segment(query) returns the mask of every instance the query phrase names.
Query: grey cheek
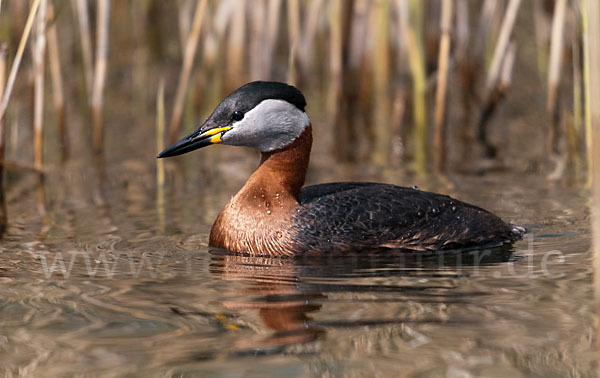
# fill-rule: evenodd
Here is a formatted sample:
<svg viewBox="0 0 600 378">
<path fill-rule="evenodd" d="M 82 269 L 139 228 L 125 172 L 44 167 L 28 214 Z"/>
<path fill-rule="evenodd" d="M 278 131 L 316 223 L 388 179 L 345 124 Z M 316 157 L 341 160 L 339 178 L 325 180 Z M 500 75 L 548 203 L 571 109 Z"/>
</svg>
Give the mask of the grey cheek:
<svg viewBox="0 0 600 378">
<path fill-rule="evenodd" d="M 237 146 L 246 146 L 253 147 L 257 136 L 255 132 L 248 132 L 244 126 L 247 125 L 237 125 L 231 130 L 223 135 L 222 140 L 224 144 L 232 145 Z"/>
<path fill-rule="evenodd" d="M 238 130 L 232 129 L 232 130 L 224 134 L 222 138 L 222 142 L 225 144 L 232 145 L 241 145 L 240 142 L 243 142 L 245 138 L 239 135 L 239 134 Z"/>
</svg>

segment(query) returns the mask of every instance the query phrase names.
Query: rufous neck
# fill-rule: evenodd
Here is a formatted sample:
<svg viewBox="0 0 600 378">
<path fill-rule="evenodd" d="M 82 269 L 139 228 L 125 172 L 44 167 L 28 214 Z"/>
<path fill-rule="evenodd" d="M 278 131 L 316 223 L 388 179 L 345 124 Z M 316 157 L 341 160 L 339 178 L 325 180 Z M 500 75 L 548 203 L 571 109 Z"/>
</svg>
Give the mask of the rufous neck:
<svg viewBox="0 0 600 378">
<path fill-rule="evenodd" d="M 281 149 L 270 152 L 262 152 L 260 166 L 252 176 L 256 179 L 259 179 L 273 187 L 278 187 L 289 193 L 295 198 L 297 198 L 304 183 L 308 167 L 310 154 L 312 145 L 312 129 L 310 123 L 299 137 L 295 141 Z"/>
</svg>

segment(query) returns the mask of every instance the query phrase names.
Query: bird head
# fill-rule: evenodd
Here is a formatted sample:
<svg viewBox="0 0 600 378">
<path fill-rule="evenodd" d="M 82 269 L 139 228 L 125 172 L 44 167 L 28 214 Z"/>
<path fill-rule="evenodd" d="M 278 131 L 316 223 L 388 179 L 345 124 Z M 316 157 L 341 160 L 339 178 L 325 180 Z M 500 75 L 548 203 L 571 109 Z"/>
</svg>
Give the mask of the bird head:
<svg viewBox="0 0 600 378">
<path fill-rule="evenodd" d="M 213 144 L 220 144 L 251 147 L 263 152 L 270 152 L 285 147 L 299 137 L 310 123 L 309 119 L 305 111 L 306 102 L 304 97 L 298 89 L 287 84 L 278 82 L 255 81 L 245 84 L 226 97 L 215 109 L 204 123 L 195 131 L 167 148 L 159 154 L 158 158 L 177 156 Z"/>
</svg>

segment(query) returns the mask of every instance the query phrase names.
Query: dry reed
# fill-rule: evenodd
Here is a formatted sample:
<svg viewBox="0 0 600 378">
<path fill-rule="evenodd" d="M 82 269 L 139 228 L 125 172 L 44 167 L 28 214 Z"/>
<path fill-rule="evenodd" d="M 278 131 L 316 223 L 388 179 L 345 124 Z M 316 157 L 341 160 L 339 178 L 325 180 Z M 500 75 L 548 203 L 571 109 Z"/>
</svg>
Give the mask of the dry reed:
<svg viewBox="0 0 600 378">
<path fill-rule="evenodd" d="M 15 57 L 13 61 L 6 85 L 3 92 L 2 100 L 0 103 L 0 120 L 3 119 L 10 99 L 22 58 L 24 50 L 32 28 L 39 5 L 41 0 L 34 0 L 31 6 L 30 10 L 19 44 Z"/>
<path fill-rule="evenodd" d="M 226 73 L 229 82 L 233 83 L 233 87 L 237 87 L 239 83 L 243 82 L 244 52 L 246 28 L 246 0 L 239 0 L 231 19 L 230 29 L 228 35 L 226 54 L 226 59 L 227 63 L 226 68 Z"/>
<path fill-rule="evenodd" d="M 46 238 L 51 228 L 51 219 L 48 213 L 46 203 L 46 193 L 44 183 L 45 179 L 43 174 L 39 171 L 37 175 L 36 190 L 36 202 L 39 215 L 40 215 L 42 227 L 41 228 L 38 237 L 42 240 Z"/>
<path fill-rule="evenodd" d="M 162 78 L 159 83 L 156 101 L 156 149 L 158 155 L 164 148 L 165 113 L 164 96 L 164 81 Z M 165 182 L 165 178 L 164 159 L 156 159 L 156 169 L 157 191 L 157 195 L 156 204 L 159 223 L 159 230 L 164 233 L 165 225 L 165 194 L 164 190 Z"/>
<path fill-rule="evenodd" d="M 48 5 L 48 19 L 51 20 L 47 30 L 48 48 L 48 54 L 53 91 L 53 98 L 58 120 L 62 161 L 65 161 L 68 156 L 68 143 L 66 123 L 65 101 L 64 99 L 63 80 L 61 70 L 61 66 L 56 27 L 56 23 L 53 0 L 49 0 Z"/>
<path fill-rule="evenodd" d="M 582 11 L 584 50 L 584 57 L 586 112 L 586 128 L 589 133 L 587 139 L 588 152 L 591 158 L 588 162 L 592 185 L 592 237 L 594 280 L 594 291 L 596 302 L 596 314 L 600 313 L 600 147 L 600 72 L 598 68 L 600 64 L 600 4 L 594 0 L 582 0 Z M 595 347 L 600 348 L 598 339 Z"/>
<path fill-rule="evenodd" d="M 43 139 L 44 105 L 44 84 L 46 41 L 46 26 L 47 0 L 42 0 L 39 9 L 35 26 L 35 40 L 32 52 L 33 52 L 34 88 L 34 107 L 33 118 L 34 140 L 34 166 L 40 171 L 43 167 Z"/>
<path fill-rule="evenodd" d="M 462 146 L 461 157 L 462 161 L 466 161 L 471 151 L 472 139 L 470 133 L 472 128 L 471 119 L 471 100 L 474 90 L 474 70 L 470 67 L 475 63 L 470 54 L 469 42 L 470 38 L 469 19 L 469 8 L 467 0 L 458 0 L 456 4 L 456 40 L 455 55 L 458 67 L 458 73 L 461 92 L 461 119 L 458 133 Z"/>
<path fill-rule="evenodd" d="M 132 13 L 139 16 L 135 19 L 136 25 L 133 29 L 133 38 L 135 42 L 135 46 L 133 52 L 133 56 L 134 66 L 133 73 L 135 109 L 140 111 L 144 111 L 149 97 L 146 85 L 149 73 L 149 51 L 145 43 L 148 33 L 148 14 L 151 6 L 150 2 L 136 2 L 131 3 L 133 8 Z"/>
<path fill-rule="evenodd" d="M 299 0 L 287 0 L 288 30 L 288 44 L 291 49 L 297 42 L 300 36 L 300 7 Z"/>
<path fill-rule="evenodd" d="M 446 156 L 445 133 L 445 114 L 446 92 L 448 77 L 448 66 L 450 47 L 450 37 L 452 22 L 453 4 L 453 0 L 442 0 L 442 7 L 440 25 L 441 35 L 439 48 L 438 67 L 438 76 L 436 92 L 436 102 L 434 124 L 434 165 L 435 169 L 438 173 L 444 170 Z"/>
<path fill-rule="evenodd" d="M 6 81 L 7 66 L 8 54 L 8 45 L 5 41 L 0 44 L 0 98 L 2 98 L 5 89 Z M 3 187 L 1 186 L 3 174 L 4 157 L 5 147 L 5 138 L 4 119 L 0 117 L 0 191 Z"/>
<path fill-rule="evenodd" d="M 551 26 L 544 8 L 544 0 L 534 0 L 532 3 L 533 8 L 534 28 L 535 32 L 537 65 L 538 71 L 542 77 L 547 76 L 548 60 L 549 53 L 548 51 Z"/>
<path fill-rule="evenodd" d="M 44 103 L 45 79 L 44 74 L 45 70 L 46 36 L 46 20 L 48 5 L 48 0 L 41 0 L 35 25 L 35 38 L 32 51 L 33 55 L 34 87 L 34 113 L 33 118 L 34 140 L 34 165 L 37 170 L 41 171 L 43 167 L 43 147 Z M 44 240 L 50 228 L 50 220 L 45 203 L 44 175 L 40 172 L 38 175 L 38 179 L 36 187 L 36 198 L 38 207 L 38 211 L 42 219 L 42 227 L 39 237 Z"/>
<path fill-rule="evenodd" d="M 552 33 L 550 51 L 550 57 L 547 84 L 547 101 L 546 108 L 551 121 L 549 136 L 549 148 L 548 152 L 552 154 L 558 154 L 559 123 L 560 117 L 558 106 L 559 97 L 558 90 L 562 60 L 564 26 L 566 17 L 566 10 L 567 0 L 557 0 L 555 4 L 552 28 Z"/>
<path fill-rule="evenodd" d="M 516 42 L 513 40 L 511 40 L 507 47 L 505 55 L 503 60 L 501 72 L 499 80 L 499 88 L 503 95 L 507 91 L 511 84 L 514 64 L 516 57 Z"/>
<path fill-rule="evenodd" d="M 486 80 L 484 96 L 484 105 L 481 110 L 481 113 L 478 125 L 478 139 L 485 149 L 485 153 L 487 157 L 495 157 L 496 153 L 496 147 L 491 144 L 487 137 L 487 124 L 499 103 L 504 96 L 507 87 L 498 87 L 498 82 L 500 77 L 510 39 L 517 15 L 521 0 L 510 0 L 501 23 L 500 32 L 494 50 L 493 56 L 487 76 Z"/>
<path fill-rule="evenodd" d="M 499 37 L 496 43 L 492 60 L 486 81 L 486 91 L 487 95 L 490 95 L 497 83 L 501 70 L 502 63 L 507 49 L 520 4 L 522 0 L 510 0 L 503 19 Z"/>
<path fill-rule="evenodd" d="M 335 79 L 340 81 L 334 84 L 330 70 L 329 100 L 333 107 L 329 113 L 329 119 L 333 126 L 332 130 L 335 136 L 335 142 L 332 147 L 333 152 L 338 159 L 345 161 L 355 161 L 360 159 L 359 148 L 366 138 L 360 127 L 369 124 L 369 112 L 365 112 L 362 118 L 358 110 L 364 105 L 363 99 L 371 100 L 372 94 L 368 86 L 373 81 L 362 79 L 370 74 L 369 67 L 370 62 L 366 54 L 362 54 L 358 51 L 364 51 L 362 40 L 355 45 L 353 51 L 349 41 L 368 26 L 371 7 L 367 6 L 365 0 L 355 2 L 340 2 L 341 7 L 335 18 L 337 23 L 336 28 L 338 46 L 336 52 L 339 56 L 341 68 L 341 76 Z M 361 58 L 353 59 L 353 55 L 360 55 Z M 310 50 L 319 46 L 308 46 Z M 330 39 L 330 45 L 334 41 Z M 336 94 L 335 90 L 340 90 Z"/>
<path fill-rule="evenodd" d="M 169 128 L 169 143 L 174 143 L 178 137 L 184 105 L 185 97 L 198 44 L 203 18 L 208 0 L 200 0 L 197 4 L 194 14 L 191 31 L 187 38 L 185 46 L 184 58 L 179 78 L 174 105 L 174 109 L 172 115 Z"/>
<path fill-rule="evenodd" d="M 375 33 L 375 50 L 373 55 L 374 93 L 374 117 L 373 124 L 374 142 L 373 161 L 376 165 L 383 166 L 389 164 L 389 160 L 391 149 L 391 129 L 389 120 L 392 106 L 389 94 L 389 79 L 390 75 L 389 54 L 389 5 L 387 1 L 380 1 L 373 5 L 372 22 L 372 28 Z"/>
<path fill-rule="evenodd" d="M 299 65 L 302 72 L 312 72 L 313 56 L 315 47 L 317 31 L 318 31 L 319 18 L 322 13 L 322 9 L 325 4 L 323 0 L 312 0 L 308 5 L 308 9 L 306 10 L 306 14 L 304 24 L 301 35 L 299 37 L 298 60 Z"/>
<path fill-rule="evenodd" d="M 264 36 L 265 34 L 265 23 L 266 13 L 265 0 L 255 0 L 251 8 L 252 15 L 249 23 L 251 30 L 249 44 L 250 42 L 249 50 L 255 52 L 262 52 L 249 54 L 250 76 L 251 80 L 257 80 L 264 77 L 263 74 L 263 62 L 265 58 L 262 53 Z"/>
<path fill-rule="evenodd" d="M 4 119 L 0 117 L 0 238 L 4 233 L 7 226 L 7 216 L 5 195 L 4 176 L 5 160 L 4 162 L 5 150 L 5 138 Z M 7 65 L 8 55 L 8 48 L 7 43 L 3 42 L 0 45 L 0 98 L 2 98 L 6 82 Z"/>
<path fill-rule="evenodd" d="M 186 41 L 189 35 L 191 29 L 192 23 L 192 18 L 194 9 L 193 5 L 198 2 L 194 0 L 183 0 L 178 2 L 178 20 L 179 40 L 182 47 L 186 45 Z M 185 58 L 185 50 L 183 47 L 181 50 L 182 54 L 182 58 Z"/>
<path fill-rule="evenodd" d="M 279 23 L 280 19 L 281 0 L 268 0 L 267 7 L 266 32 L 263 51 L 264 57 L 264 63 L 263 78 L 270 78 L 272 73 L 273 61 L 275 57 L 275 50 L 278 40 Z"/>
<path fill-rule="evenodd" d="M 595 165 L 596 159 L 593 149 L 594 145 L 598 146 L 600 143 L 595 143 L 592 116 L 592 107 L 593 95 L 592 91 L 598 90 L 598 86 L 592 87 L 592 77 L 594 73 L 593 67 L 600 67 L 598 64 L 594 65 L 597 58 L 593 53 L 598 51 L 592 45 L 596 48 L 596 44 L 600 43 L 596 38 L 599 36 L 592 34 L 598 25 L 593 23 L 597 18 L 595 1 L 591 0 L 582 0 L 582 25 L 583 29 L 584 75 L 583 80 L 584 84 L 585 132 L 586 155 L 587 165 L 587 187 L 593 186 L 595 180 L 600 178 L 600 175 L 595 174 L 594 166 L 600 167 L 600 163 Z M 600 240 L 595 245 L 595 249 L 600 250 Z M 594 237 L 600 237 L 598 232 L 594 232 Z M 600 217 L 597 217 L 597 225 L 600 225 Z M 599 269 L 595 269 L 596 274 L 600 273 L 600 265 Z M 600 187 L 600 184 L 594 186 L 595 189 Z M 597 199 L 600 196 L 593 196 Z"/>
<path fill-rule="evenodd" d="M 104 91 L 106 79 L 108 60 L 110 8 L 111 0 L 98 0 L 96 32 L 96 52 L 94 70 L 93 86 L 91 93 L 91 106 L 93 130 L 93 146 L 94 152 L 98 154 L 102 151 L 104 138 L 103 123 Z"/>
<path fill-rule="evenodd" d="M 415 159 L 416 171 L 422 175 L 426 172 L 428 159 L 427 149 L 428 141 L 426 103 L 426 83 L 425 60 L 423 49 L 423 42 L 422 29 L 423 17 L 421 8 L 423 4 L 417 0 L 409 0 L 408 5 L 408 22 L 403 23 L 404 27 L 400 29 L 406 39 L 407 50 L 409 57 L 409 62 L 412 79 L 413 103 L 413 115 L 415 147 Z"/>
<path fill-rule="evenodd" d="M 581 40 L 581 23 L 575 20 L 581 16 L 574 11 L 571 11 L 570 14 L 574 28 L 573 32 L 572 49 L 573 87 L 573 120 L 568 124 L 567 132 L 568 146 L 567 159 L 570 167 L 574 167 L 575 180 L 579 180 L 582 171 L 581 166 L 582 161 L 578 153 L 579 137 L 582 133 L 583 129 L 583 101 L 582 97 L 583 91 L 583 84 Z"/>
<path fill-rule="evenodd" d="M 84 82 L 85 92 L 88 98 L 88 104 L 91 100 L 91 93 L 93 84 L 94 76 L 92 45 L 89 17 L 88 4 L 88 0 L 71 0 L 72 8 L 77 11 L 73 13 L 77 15 L 77 23 L 79 27 L 79 35 L 81 46 L 82 57 L 84 77 Z"/>
<path fill-rule="evenodd" d="M 342 0 L 332 0 L 330 3 L 330 8 L 329 12 L 330 18 L 329 22 L 330 28 L 329 51 L 329 81 L 328 106 L 331 110 L 331 114 L 335 117 L 339 112 L 339 105 L 342 86 L 342 56 L 343 52 L 342 39 L 342 25 L 343 5 Z"/>
<path fill-rule="evenodd" d="M 493 22 L 494 16 L 499 2 L 496 0 L 485 0 L 481 9 L 477 30 L 474 36 L 474 55 L 479 60 L 483 59 L 486 48 L 487 42 Z"/>
<path fill-rule="evenodd" d="M 299 45 L 300 29 L 300 5 L 298 0 L 288 0 L 287 5 L 288 37 L 288 49 L 289 53 L 288 62 L 288 67 L 287 82 L 295 86 L 297 80 L 296 75 L 297 75 L 296 68 L 296 53 Z"/>
<path fill-rule="evenodd" d="M 249 76 L 253 79 L 284 78 L 286 64 L 288 81 L 297 83 L 302 88 L 317 83 L 318 74 L 328 74 L 328 81 L 318 86 L 329 89 L 329 114 L 333 115 L 335 135 L 344 141 L 344 148 L 356 157 L 368 151 L 370 159 L 378 164 L 388 162 L 394 139 L 400 133 L 396 128 L 398 115 L 411 106 L 412 127 L 415 166 L 420 173 L 427 171 L 429 152 L 433 151 L 433 167 L 440 173 L 446 164 L 446 136 L 448 107 L 447 102 L 452 61 L 450 49 L 451 28 L 456 27 L 455 55 L 461 75 L 463 116 L 463 135 L 469 127 L 471 114 L 476 106 L 481 113 L 480 126 L 482 131 L 509 86 L 515 58 L 515 40 L 511 38 L 517 16 L 522 8 L 520 0 L 471 2 L 467 0 L 443 0 L 427 3 L 416 0 L 378 1 L 358 0 L 350 1 L 336 0 L 332 1 L 226 0 L 211 3 L 205 0 L 180 0 L 176 5 L 160 5 L 161 11 L 171 6 L 179 21 L 179 32 L 164 38 L 183 42 L 183 61 L 169 125 L 169 141 L 175 142 L 188 104 L 204 102 L 218 96 L 222 88 L 236 87 Z M 109 0 L 100 0 L 96 8 L 97 22 L 90 22 L 87 0 L 70 0 L 76 15 L 82 54 L 83 76 L 92 110 L 94 149 L 101 150 L 103 136 L 102 119 L 103 96 L 107 66 Z M 563 39 L 566 12 L 573 4 L 565 0 L 556 0 L 553 28 L 549 28 L 549 7 L 536 0 L 530 11 L 536 26 L 536 39 L 539 51 L 545 40 L 552 42 L 548 67 L 548 111 L 554 115 L 554 131 L 557 127 L 559 77 L 564 68 L 560 61 L 564 43 L 574 43 Z M 63 89 L 54 19 L 47 29 L 47 38 L 54 99 L 60 126 L 68 87 Z M 144 79 L 152 71 L 147 68 L 151 51 L 144 46 L 144 28 L 136 29 L 133 74 L 135 92 L 143 92 Z M 573 45 L 574 72 L 574 117 L 566 136 L 571 156 L 577 145 L 578 115 L 583 107 L 578 99 L 577 54 Z M 427 89 L 429 84 L 438 82 L 433 113 L 433 139 L 428 137 Z M 130 7 L 132 16 L 150 20 L 155 2 L 145 2 L 141 7 L 137 2 Z M 32 24 L 28 19 L 11 74 L 13 80 Z M 191 78 L 200 34 L 202 48 L 201 75 Z M 425 27 L 430 28 L 434 15 L 440 22 L 440 34 L 424 33 Z M 10 77 L 7 91 L 0 105 L 0 118 L 4 115 L 12 86 Z M 94 62 L 90 25 L 95 23 L 97 42 Z M 474 10 L 478 19 L 475 30 L 470 30 L 469 14 Z M 485 55 L 490 52 L 490 67 L 485 78 L 481 73 L 485 65 Z M 194 97 L 186 103 L 189 82 L 194 82 Z M 556 152 L 560 135 L 553 133 L 552 151 Z M 61 145 L 67 145 L 66 127 L 61 127 Z M 437 73 L 431 75 L 436 52 L 431 46 L 437 47 Z M 370 138 L 356 138 L 360 126 Z M 34 14 L 41 0 L 33 0 L 30 8 Z M 483 96 L 477 81 L 486 78 Z M 222 67 L 214 62 L 223 57 L 227 61 Z M 404 93 L 409 93 L 409 84 L 413 99 L 404 100 Z M 282 20 L 282 7 L 286 8 L 287 22 Z M 286 63 L 279 52 L 288 50 Z M 452 22 L 452 13 L 456 13 L 456 22 Z M 15 19 L 12 26 L 23 22 Z M 50 20 L 54 10 L 50 4 Z M 127 5 L 120 5 L 121 14 Z"/>
</svg>

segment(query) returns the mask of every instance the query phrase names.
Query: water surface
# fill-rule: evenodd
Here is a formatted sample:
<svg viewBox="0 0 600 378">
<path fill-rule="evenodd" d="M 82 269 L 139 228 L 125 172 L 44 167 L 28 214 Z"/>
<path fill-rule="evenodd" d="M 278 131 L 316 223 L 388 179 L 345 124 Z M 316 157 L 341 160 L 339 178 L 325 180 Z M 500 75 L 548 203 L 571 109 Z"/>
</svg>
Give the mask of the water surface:
<svg viewBox="0 0 600 378">
<path fill-rule="evenodd" d="M 494 211 L 507 220 L 517 221 L 531 229 L 530 235 L 510 248 L 455 254 L 420 256 L 383 256 L 311 259 L 283 259 L 238 256 L 207 248 L 207 233 L 219 209 L 241 185 L 257 162 L 255 153 L 224 147 L 199 152 L 167 165 L 167 185 L 162 195 L 155 189 L 154 160 L 151 152 L 125 159 L 113 156 L 96 165 L 75 160 L 49 170 L 43 182 L 28 172 L 10 173 L 8 199 L 10 226 L 0 248 L 0 370 L 4 375 L 51 376 L 83 374 L 93 376 L 153 375 L 276 376 L 336 375 L 369 376 L 379 373 L 397 376 L 479 376 L 592 376 L 596 361 L 589 223 L 586 191 L 548 182 L 535 174 L 497 172 L 479 176 L 449 176 L 452 186 L 440 185 L 437 189 Z M 307 180 L 312 183 L 343 179 L 378 180 L 410 185 L 419 180 L 395 171 L 364 173 L 357 167 L 337 171 L 334 164 L 323 164 L 318 151 Z"/>
</svg>

